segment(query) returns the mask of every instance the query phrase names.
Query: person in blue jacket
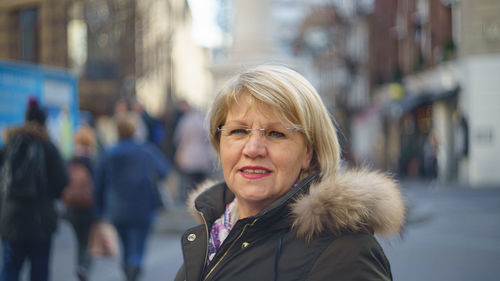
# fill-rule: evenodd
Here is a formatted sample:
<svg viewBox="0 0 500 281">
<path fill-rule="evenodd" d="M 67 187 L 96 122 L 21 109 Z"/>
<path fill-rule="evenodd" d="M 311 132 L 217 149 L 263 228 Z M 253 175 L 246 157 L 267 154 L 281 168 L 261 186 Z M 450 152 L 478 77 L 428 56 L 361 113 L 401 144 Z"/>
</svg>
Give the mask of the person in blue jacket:
<svg viewBox="0 0 500 281">
<path fill-rule="evenodd" d="M 116 123 L 119 140 L 116 145 L 107 150 L 98 162 L 95 178 L 94 199 L 94 207 L 97 217 L 111 222 L 115 227 L 121 241 L 123 254 L 122 259 L 124 273 L 128 281 L 136 281 L 141 271 L 146 242 L 152 227 L 159 200 L 159 193 L 157 189 L 157 182 L 167 175 L 168 167 L 165 157 L 159 150 L 154 151 L 154 147 L 141 143 L 134 139 L 136 124 L 135 116 L 125 113 L 116 117 Z"/>
</svg>

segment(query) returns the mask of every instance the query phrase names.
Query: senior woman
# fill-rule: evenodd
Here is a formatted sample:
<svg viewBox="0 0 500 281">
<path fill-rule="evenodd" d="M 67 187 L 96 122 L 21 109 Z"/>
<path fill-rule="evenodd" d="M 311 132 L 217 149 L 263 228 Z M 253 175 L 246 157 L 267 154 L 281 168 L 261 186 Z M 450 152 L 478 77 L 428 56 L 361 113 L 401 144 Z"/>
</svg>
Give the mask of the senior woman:
<svg viewBox="0 0 500 281">
<path fill-rule="evenodd" d="M 392 280 L 390 265 L 374 234 L 397 234 L 403 225 L 405 208 L 397 185 L 386 175 L 365 170 L 339 171 L 339 146 L 334 126 L 322 100 L 309 82 L 296 72 L 283 66 L 264 65 L 243 72 L 229 81 L 217 95 L 208 116 L 211 141 L 220 158 L 225 182 L 209 186 L 204 186 L 191 195 L 190 206 L 202 224 L 187 231 L 182 238 L 184 262 L 175 280 L 226 280 L 230 281 L 251 280 L 342 280 Z"/>
</svg>

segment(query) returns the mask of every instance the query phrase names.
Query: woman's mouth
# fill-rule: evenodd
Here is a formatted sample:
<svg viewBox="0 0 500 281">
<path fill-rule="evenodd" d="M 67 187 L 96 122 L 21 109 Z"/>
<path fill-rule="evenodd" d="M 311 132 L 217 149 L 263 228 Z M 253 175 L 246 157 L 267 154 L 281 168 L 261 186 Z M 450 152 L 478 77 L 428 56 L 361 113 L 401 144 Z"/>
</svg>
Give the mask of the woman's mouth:
<svg viewBox="0 0 500 281">
<path fill-rule="evenodd" d="M 261 169 L 245 169 L 241 170 L 243 173 L 256 174 L 264 174 L 269 172 L 269 171 Z"/>
<path fill-rule="evenodd" d="M 247 179 L 259 179 L 267 176 L 271 174 L 271 171 L 267 169 L 263 168 L 251 167 L 245 167 L 239 170 L 239 171 L 242 176 Z"/>
</svg>

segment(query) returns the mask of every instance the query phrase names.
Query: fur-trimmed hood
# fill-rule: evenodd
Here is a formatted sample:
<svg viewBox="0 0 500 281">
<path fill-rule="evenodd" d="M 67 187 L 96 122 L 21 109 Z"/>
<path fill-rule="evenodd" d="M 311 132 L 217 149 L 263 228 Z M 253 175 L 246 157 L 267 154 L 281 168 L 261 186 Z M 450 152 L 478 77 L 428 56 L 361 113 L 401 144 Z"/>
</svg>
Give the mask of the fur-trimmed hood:
<svg viewBox="0 0 500 281">
<path fill-rule="evenodd" d="M 7 143 L 10 137 L 20 134 L 27 134 L 35 138 L 39 139 L 43 141 L 48 141 L 50 140 L 49 136 L 45 127 L 37 123 L 38 122 L 33 122 L 28 122 L 23 125 L 24 126 L 13 128 L 7 129 L 4 133 L 4 143 Z"/>
<path fill-rule="evenodd" d="M 290 215 L 293 221 L 292 227 L 299 238 L 308 240 L 323 232 L 328 232 L 336 234 L 369 229 L 379 235 L 384 236 L 398 234 L 402 229 L 405 218 L 405 205 L 398 184 L 387 175 L 380 172 L 373 172 L 366 169 L 356 169 L 340 172 L 334 176 L 324 177 L 318 182 L 311 184 L 308 191 L 299 194 L 290 204 Z M 195 207 L 195 200 L 213 186 L 213 182 L 207 182 L 200 186 L 197 190 L 190 194 L 188 201 L 188 209 L 199 218 L 199 214 Z"/>
</svg>

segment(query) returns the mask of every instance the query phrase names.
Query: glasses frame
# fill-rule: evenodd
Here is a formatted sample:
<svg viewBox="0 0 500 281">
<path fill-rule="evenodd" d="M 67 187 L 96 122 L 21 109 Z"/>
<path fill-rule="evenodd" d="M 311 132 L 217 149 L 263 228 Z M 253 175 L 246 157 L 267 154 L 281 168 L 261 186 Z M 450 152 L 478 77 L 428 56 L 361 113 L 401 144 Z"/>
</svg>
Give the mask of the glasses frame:
<svg viewBox="0 0 500 281">
<path fill-rule="evenodd" d="M 232 127 L 245 130 L 248 134 L 247 136 L 241 137 L 241 139 L 245 139 L 249 137 L 250 137 L 250 133 L 253 131 L 257 131 L 261 133 L 260 134 L 261 138 L 266 136 L 266 131 L 274 129 L 272 128 L 245 128 L 245 126 L 235 125 L 230 125 L 228 126 Z M 222 136 L 223 136 L 226 130 L 224 125 L 222 125 L 217 128 L 217 132 Z M 301 129 L 296 127 L 286 127 L 282 129 L 291 131 L 293 130 L 299 132 L 301 131 Z M 225 136 L 229 136 L 227 133 Z"/>
</svg>

